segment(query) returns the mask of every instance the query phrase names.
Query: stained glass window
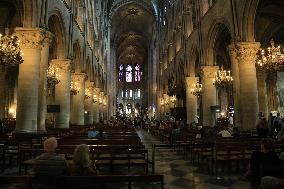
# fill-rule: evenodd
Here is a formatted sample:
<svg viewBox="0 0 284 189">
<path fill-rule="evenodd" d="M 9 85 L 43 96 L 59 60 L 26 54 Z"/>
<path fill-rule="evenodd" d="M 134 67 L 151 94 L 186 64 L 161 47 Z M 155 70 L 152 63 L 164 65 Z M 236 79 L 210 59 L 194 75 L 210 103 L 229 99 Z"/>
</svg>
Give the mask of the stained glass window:
<svg viewBox="0 0 284 189">
<path fill-rule="evenodd" d="M 137 90 L 137 96 L 139 100 L 141 96 L 140 89 Z"/>
<path fill-rule="evenodd" d="M 132 90 L 130 90 L 129 97 L 132 98 L 133 92 L 132 94 Z"/>
<path fill-rule="evenodd" d="M 141 79 L 140 65 L 136 65 L 135 68 L 135 81 L 140 81 Z"/>
<path fill-rule="evenodd" d="M 119 70 L 119 80 L 120 82 L 123 81 L 123 65 L 120 65 Z"/>
<path fill-rule="evenodd" d="M 132 82 L 132 68 L 129 64 L 126 68 L 126 82 Z"/>
</svg>

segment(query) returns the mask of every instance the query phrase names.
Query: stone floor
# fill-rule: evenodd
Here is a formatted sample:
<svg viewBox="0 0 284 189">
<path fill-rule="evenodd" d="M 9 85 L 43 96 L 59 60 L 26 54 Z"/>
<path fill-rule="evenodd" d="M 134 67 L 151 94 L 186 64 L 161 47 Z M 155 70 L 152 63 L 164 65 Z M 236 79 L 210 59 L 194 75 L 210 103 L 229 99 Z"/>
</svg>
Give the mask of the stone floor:
<svg viewBox="0 0 284 189">
<path fill-rule="evenodd" d="M 214 176 L 200 173 L 197 167 L 191 165 L 181 154 L 177 153 L 174 149 L 166 148 L 160 148 L 156 150 L 155 157 L 156 161 L 155 172 L 158 174 L 163 174 L 165 182 L 165 189 L 249 189 L 249 183 L 245 181 L 240 181 L 239 176 L 241 175 L 237 175 L 229 177 L 224 177 L 223 179 L 217 180 Z M 152 148 L 152 144 L 158 144 L 162 143 L 145 131 L 140 130 L 138 133 L 143 142 L 150 152 Z"/>
<path fill-rule="evenodd" d="M 193 166 L 182 155 L 173 149 L 169 148 L 159 148 L 156 150 L 155 163 L 156 161 L 155 169 L 155 173 L 164 175 L 165 189 L 249 189 L 249 183 L 245 181 L 239 181 L 239 175 L 228 177 L 225 176 L 224 179 L 218 180 L 213 176 L 203 173 L 195 166 Z M 160 144 L 161 142 L 147 132 L 143 130 L 137 131 L 139 136 L 149 151 L 149 156 L 151 159 L 152 149 L 152 144 Z M 151 184 L 137 184 L 131 188 L 135 189 L 154 189 L 159 188 L 159 183 L 153 183 Z M 11 169 L 6 169 L 5 173 L 0 173 L 0 175 L 18 175 L 18 169 L 19 168 L 15 167 Z M 124 185 L 107 185 L 106 189 L 123 189 L 128 188 Z M 22 188 L 21 186 L 13 185 L 3 187 L 0 182 L 0 189 L 15 189 Z M 151 171 L 151 168 L 148 169 Z"/>
</svg>

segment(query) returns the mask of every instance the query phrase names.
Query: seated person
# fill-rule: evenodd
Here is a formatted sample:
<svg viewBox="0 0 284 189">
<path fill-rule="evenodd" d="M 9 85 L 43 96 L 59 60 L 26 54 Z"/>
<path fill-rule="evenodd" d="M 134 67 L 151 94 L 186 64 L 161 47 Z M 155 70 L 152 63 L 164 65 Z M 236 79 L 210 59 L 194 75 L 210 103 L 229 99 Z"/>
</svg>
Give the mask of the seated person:
<svg viewBox="0 0 284 189">
<path fill-rule="evenodd" d="M 261 180 L 261 188 L 264 189 L 283 189 L 284 187 L 284 178 L 281 179 L 279 178 L 268 176 L 264 176 Z"/>
<path fill-rule="evenodd" d="M 35 176 L 47 176 L 45 175 L 52 176 L 56 176 L 63 175 L 66 171 L 66 164 L 65 160 L 64 155 L 59 155 L 55 153 L 55 151 L 58 145 L 55 137 L 52 137 L 45 140 L 43 146 L 44 144 L 44 153 L 37 157 L 36 156 L 35 163 L 34 172 Z"/>
<path fill-rule="evenodd" d="M 284 138 L 284 127 L 282 127 L 280 131 L 277 135 L 277 137 L 276 135 L 277 140 L 283 140 Z"/>
<path fill-rule="evenodd" d="M 199 131 L 196 135 L 196 139 L 203 138 L 205 133 L 204 134 L 204 129 L 202 128 L 200 129 L 199 130 Z"/>
<path fill-rule="evenodd" d="M 223 138 L 227 138 L 232 137 L 231 133 L 228 131 L 226 127 L 223 127 L 217 135 L 223 137 Z"/>
<path fill-rule="evenodd" d="M 71 176 L 88 176 L 95 175 L 97 174 L 95 166 L 93 165 L 91 160 L 90 159 L 90 154 L 88 145 L 84 144 L 80 144 L 82 145 L 77 146 L 74 152 L 73 156 L 73 160 L 71 164 L 69 165 L 69 169 Z"/>
<path fill-rule="evenodd" d="M 261 140 L 261 150 L 253 153 L 251 157 L 250 164 L 251 185 L 251 188 L 257 188 L 260 184 L 260 178 L 264 176 L 272 176 L 277 177 L 281 176 L 278 171 L 273 170 L 273 167 L 277 167 L 279 164 L 279 159 L 276 153 L 274 152 L 273 147 L 273 140 L 268 138 L 266 138 Z"/>
<path fill-rule="evenodd" d="M 97 139 L 106 139 L 107 136 L 106 135 L 103 131 L 103 129 L 100 129 L 99 132 L 95 137 Z"/>
</svg>

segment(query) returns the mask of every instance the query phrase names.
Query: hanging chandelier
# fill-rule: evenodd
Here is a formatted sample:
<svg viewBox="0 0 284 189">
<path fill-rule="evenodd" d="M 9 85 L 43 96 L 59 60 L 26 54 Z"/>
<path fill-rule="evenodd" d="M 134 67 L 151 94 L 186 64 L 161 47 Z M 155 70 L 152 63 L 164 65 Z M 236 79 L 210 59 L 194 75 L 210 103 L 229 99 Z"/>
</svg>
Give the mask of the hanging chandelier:
<svg viewBox="0 0 284 189">
<path fill-rule="evenodd" d="M 9 36 L 8 33 L 8 29 L 6 29 L 5 34 L 3 37 L 1 33 L 0 36 L 0 65 L 6 67 L 19 65 L 19 64 L 23 63 L 23 59 L 22 57 L 24 54 L 20 48 L 19 46 L 20 42 L 16 36 Z"/>
<path fill-rule="evenodd" d="M 48 68 L 47 73 L 47 84 L 48 88 L 50 88 L 54 86 L 59 83 L 60 83 L 61 74 L 59 72 L 60 69 L 59 68 L 52 65 L 51 64 Z"/>
<path fill-rule="evenodd" d="M 270 45 L 272 46 L 265 48 L 267 49 L 260 49 L 258 53 L 258 57 L 256 62 L 256 66 L 261 69 L 270 70 L 283 70 L 284 66 L 284 49 L 279 46 L 276 47 L 273 38 L 270 42 Z"/>
<path fill-rule="evenodd" d="M 190 93 L 195 96 L 200 97 L 201 96 L 202 88 L 202 84 L 198 83 L 200 82 L 198 80 L 196 84 L 192 84 L 192 87 L 190 89 Z"/>
<path fill-rule="evenodd" d="M 165 102 L 163 98 L 161 97 L 160 101 L 160 105 L 163 106 L 165 105 Z"/>
<path fill-rule="evenodd" d="M 168 95 L 171 96 L 175 95 L 176 93 L 177 88 L 176 85 L 174 77 L 173 76 L 169 78 L 168 81 Z"/>
<path fill-rule="evenodd" d="M 170 101 L 171 103 L 175 103 L 177 99 L 176 96 L 177 95 L 174 95 L 170 96 Z"/>
<path fill-rule="evenodd" d="M 107 104 L 107 97 L 105 95 L 103 98 L 103 105 L 106 106 Z"/>
<path fill-rule="evenodd" d="M 94 94 L 93 97 L 93 103 L 99 102 L 98 101 L 98 95 Z"/>
<path fill-rule="evenodd" d="M 79 93 L 80 87 L 78 87 L 78 82 L 75 82 L 71 81 L 70 90 L 71 95 L 77 95 Z"/>
<path fill-rule="evenodd" d="M 87 99 L 91 98 L 91 92 L 90 88 L 86 88 L 85 91 L 85 99 Z"/>
<path fill-rule="evenodd" d="M 231 71 L 229 70 L 223 70 L 223 68 L 220 69 L 222 70 L 218 70 L 215 74 L 215 78 L 213 80 L 213 84 L 218 88 L 224 88 L 232 84 L 233 78 L 231 75 Z"/>
</svg>

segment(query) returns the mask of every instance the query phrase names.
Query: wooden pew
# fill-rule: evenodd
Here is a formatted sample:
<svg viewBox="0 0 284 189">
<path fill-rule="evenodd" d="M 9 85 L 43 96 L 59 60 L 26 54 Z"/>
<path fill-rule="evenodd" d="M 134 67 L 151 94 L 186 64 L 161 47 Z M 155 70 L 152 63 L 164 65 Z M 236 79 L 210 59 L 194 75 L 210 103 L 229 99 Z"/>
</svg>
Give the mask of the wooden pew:
<svg viewBox="0 0 284 189">
<path fill-rule="evenodd" d="M 15 184 L 22 184 L 26 185 L 28 189 L 32 189 L 34 184 L 54 184 L 54 186 L 57 186 L 57 189 L 76 188 L 80 189 L 81 188 L 91 187 L 92 188 L 96 188 L 96 186 L 101 186 L 102 184 L 115 183 L 128 183 L 128 189 L 131 189 L 133 183 L 154 183 L 158 182 L 160 184 L 160 188 L 163 189 L 164 187 L 164 175 L 100 175 L 98 176 L 63 176 L 52 179 L 46 177 L 40 178 L 33 176 L 0 176 L 0 185 Z"/>
</svg>

